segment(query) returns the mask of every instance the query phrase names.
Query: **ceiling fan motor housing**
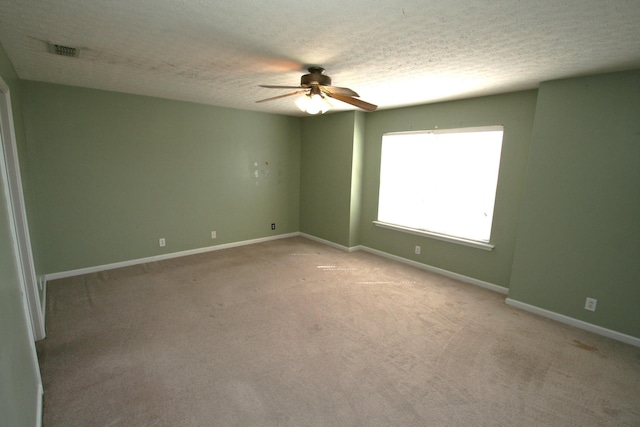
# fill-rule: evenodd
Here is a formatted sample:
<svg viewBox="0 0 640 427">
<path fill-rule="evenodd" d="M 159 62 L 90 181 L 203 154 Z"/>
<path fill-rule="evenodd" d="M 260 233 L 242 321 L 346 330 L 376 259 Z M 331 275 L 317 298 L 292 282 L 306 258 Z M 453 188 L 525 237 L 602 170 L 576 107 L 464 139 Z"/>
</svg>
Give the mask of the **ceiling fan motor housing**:
<svg viewBox="0 0 640 427">
<path fill-rule="evenodd" d="M 331 86 L 331 79 L 329 76 L 322 74 L 324 69 L 320 67 L 309 67 L 309 74 L 306 74 L 301 77 L 301 87 L 311 87 L 316 85 Z"/>
</svg>

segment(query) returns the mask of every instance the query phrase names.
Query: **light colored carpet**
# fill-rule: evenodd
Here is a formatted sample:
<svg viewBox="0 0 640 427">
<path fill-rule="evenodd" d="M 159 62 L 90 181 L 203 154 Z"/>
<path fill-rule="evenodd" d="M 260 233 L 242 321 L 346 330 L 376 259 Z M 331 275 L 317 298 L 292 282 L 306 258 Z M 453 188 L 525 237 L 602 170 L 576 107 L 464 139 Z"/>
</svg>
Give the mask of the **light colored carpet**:
<svg viewBox="0 0 640 427">
<path fill-rule="evenodd" d="M 640 425 L 640 349 L 505 306 L 504 296 L 363 252 L 345 253 L 303 238 L 291 238 L 51 282 L 48 286 L 47 307 L 48 338 L 38 345 L 45 392 L 44 426 L 447 426 L 539 426 Z"/>
</svg>

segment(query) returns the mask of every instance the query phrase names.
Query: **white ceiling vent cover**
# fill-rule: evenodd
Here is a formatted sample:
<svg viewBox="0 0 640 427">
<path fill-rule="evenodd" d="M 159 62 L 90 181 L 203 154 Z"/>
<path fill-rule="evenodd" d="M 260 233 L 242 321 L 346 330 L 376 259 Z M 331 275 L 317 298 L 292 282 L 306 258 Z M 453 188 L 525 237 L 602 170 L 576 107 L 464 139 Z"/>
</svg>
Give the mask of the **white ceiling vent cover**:
<svg viewBox="0 0 640 427">
<path fill-rule="evenodd" d="M 68 57 L 72 57 L 76 58 L 79 57 L 79 49 L 73 47 L 56 44 L 49 43 L 50 53 L 62 56 Z"/>
</svg>

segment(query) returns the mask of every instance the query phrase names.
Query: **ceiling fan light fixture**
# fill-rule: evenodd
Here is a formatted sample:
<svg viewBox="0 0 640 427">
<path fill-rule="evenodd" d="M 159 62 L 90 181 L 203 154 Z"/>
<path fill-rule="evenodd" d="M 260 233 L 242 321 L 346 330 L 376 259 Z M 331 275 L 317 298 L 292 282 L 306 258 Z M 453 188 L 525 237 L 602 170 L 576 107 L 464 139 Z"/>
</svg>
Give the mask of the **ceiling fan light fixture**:
<svg viewBox="0 0 640 427">
<path fill-rule="evenodd" d="M 310 93 L 302 96 L 298 98 L 295 102 L 297 106 L 300 110 L 309 114 L 314 115 L 321 113 L 322 114 L 326 113 L 330 108 L 330 106 L 326 99 L 320 94 L 314 94 Z"/>
</svg>

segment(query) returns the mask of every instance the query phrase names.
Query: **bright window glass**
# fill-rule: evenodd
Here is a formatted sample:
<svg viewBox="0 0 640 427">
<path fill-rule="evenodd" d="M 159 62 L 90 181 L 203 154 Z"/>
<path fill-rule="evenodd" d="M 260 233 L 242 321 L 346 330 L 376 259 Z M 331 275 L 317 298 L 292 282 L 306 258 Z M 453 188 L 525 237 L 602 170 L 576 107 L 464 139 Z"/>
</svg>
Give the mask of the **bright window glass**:
<svg viewBox="0 0 640 427">
<path fill-rule="evenodd" d="M 489 242 L 491 231 L 502 144 L 503 129 L 500 125 L 490 127 L 398 133 L 392 133 L 383 135 L 378 216 L 378 221 L 399 226 L 477 241 Z"/>
</svg>

